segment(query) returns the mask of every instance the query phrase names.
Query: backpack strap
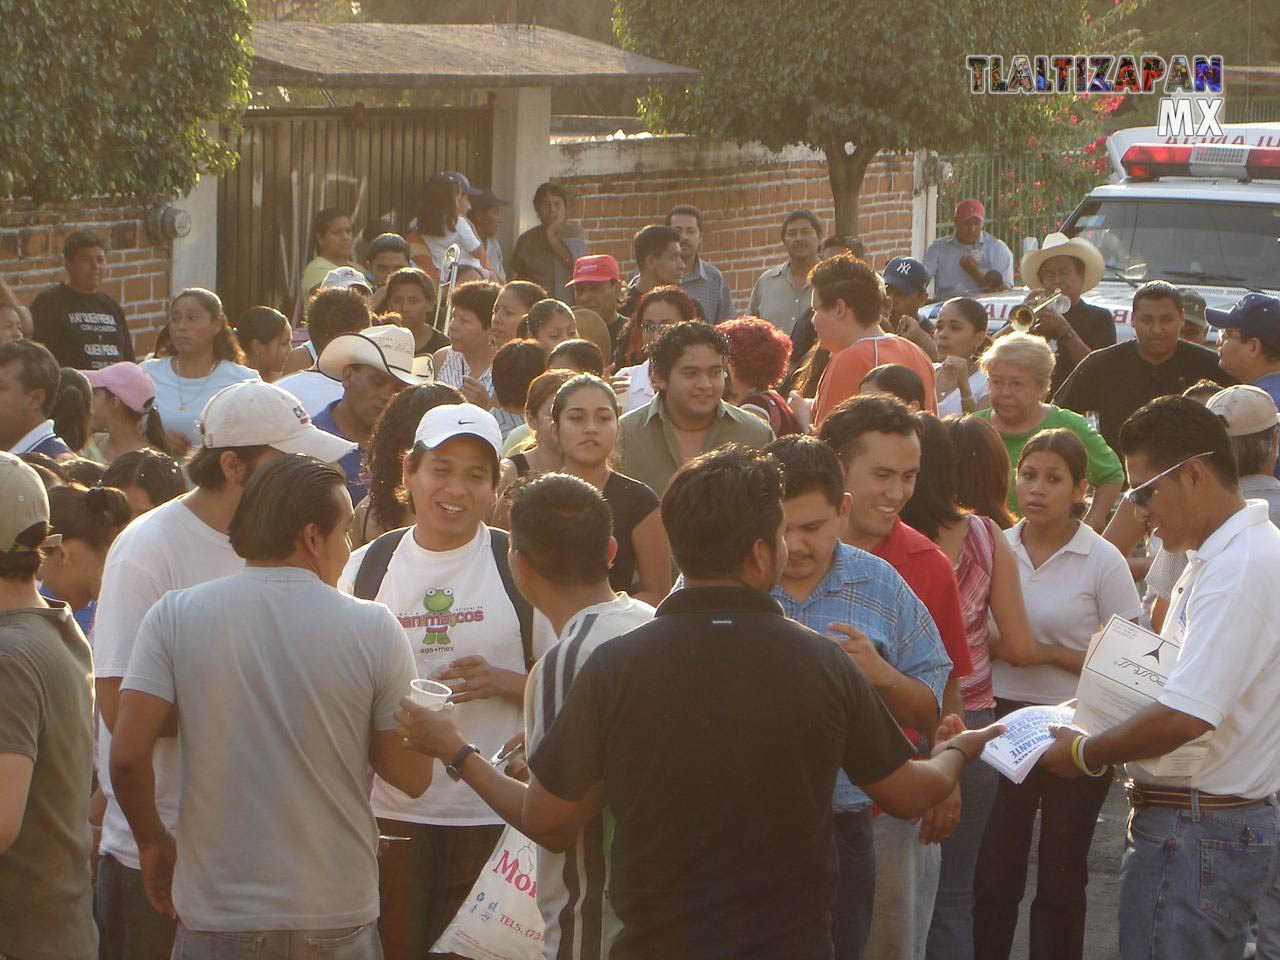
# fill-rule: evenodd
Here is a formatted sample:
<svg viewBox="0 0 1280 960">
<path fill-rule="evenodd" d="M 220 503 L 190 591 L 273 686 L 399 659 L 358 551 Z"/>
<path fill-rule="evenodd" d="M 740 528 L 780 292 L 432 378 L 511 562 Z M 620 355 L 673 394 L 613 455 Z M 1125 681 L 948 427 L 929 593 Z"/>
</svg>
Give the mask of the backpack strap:
<svg viewBox="0 0 1280 960">
<path fill-rule="evenodd" d="M 490 527 L 491 550 L 505 591 L 516 612 L 519 624 L 523 654 L 526 670 L 531 669 L 535 661 L 533 654 L 533 608 L 515 586 L 508 559 L 509 533 L 500 529 Z"/>
<path fill-rule="evenodd" d="M 353 588 L 353 595 L 358 598 L 368 600 L 375 600 L 386 573 L 391 557 L 410 528 L 406 527 L 382 534 L 370 544 L 357 571 Z"/>
</svg>

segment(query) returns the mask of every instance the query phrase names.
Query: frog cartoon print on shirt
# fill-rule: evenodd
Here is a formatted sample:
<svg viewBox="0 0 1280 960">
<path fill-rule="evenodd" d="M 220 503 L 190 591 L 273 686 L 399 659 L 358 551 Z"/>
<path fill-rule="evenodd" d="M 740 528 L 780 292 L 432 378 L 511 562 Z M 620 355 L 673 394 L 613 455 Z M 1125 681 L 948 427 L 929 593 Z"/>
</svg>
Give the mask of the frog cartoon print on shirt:
<svg viewBox="0 0 1280 960">
<path fill-rule="evenodd" d="M 437 615 L 427 619 L 427 626 L 422 641 L 423 645 L 449 644 L 448 629 L 451 619 L 448 615 L 455 602 L 453 590 L 448 588 L 434 588 L 427 591 L 422 602 L 428 614 Z"/>
</svg>

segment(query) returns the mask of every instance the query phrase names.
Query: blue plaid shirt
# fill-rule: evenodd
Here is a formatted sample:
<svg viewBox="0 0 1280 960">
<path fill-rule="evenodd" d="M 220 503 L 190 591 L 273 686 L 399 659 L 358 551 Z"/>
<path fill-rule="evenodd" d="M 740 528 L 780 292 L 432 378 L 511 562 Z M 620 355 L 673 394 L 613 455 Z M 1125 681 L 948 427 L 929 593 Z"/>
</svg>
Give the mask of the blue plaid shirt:
<svg viewBox="0 0 1280 960">
<path fill-rule="evenodd" d="M 780 587 L 773 588 L 772 596 L 780 602 L 786 615 L 820 633 L 830 635 L 829 622 L 847 623 L 861 631 L 873 642 L 884 659 L 902 673 L 928 685 L 941 705 L 942 692 L 953 666 L 931 616 L 921 602 L 889 563 L 850 545 L 839 542 L 830 571 L 803 601 L 796 601 Z M 838 776 L 833 803 L 836 813 L 867 809 L 873 801 L 840 770 Z"/>
</svg>

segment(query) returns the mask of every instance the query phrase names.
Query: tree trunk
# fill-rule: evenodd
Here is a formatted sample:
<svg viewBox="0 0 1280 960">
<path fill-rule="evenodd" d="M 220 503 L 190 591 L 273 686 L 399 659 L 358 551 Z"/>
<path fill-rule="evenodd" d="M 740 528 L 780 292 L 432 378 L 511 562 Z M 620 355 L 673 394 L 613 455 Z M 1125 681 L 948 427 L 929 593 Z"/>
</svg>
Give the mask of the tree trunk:
<svg viewBox="0 0 1280 960">
<path fill-rule="evenodd" d="M 851 157 L 846 154 L 843 143 L 829 145 L 826 150 L 829 180 L 833 196 L 835 215 L 835 235 L 858 237 L 858 216 L 860 193 L 866 171 L 880 149 L 876 143 L 857 144 Z"/>
</svg>

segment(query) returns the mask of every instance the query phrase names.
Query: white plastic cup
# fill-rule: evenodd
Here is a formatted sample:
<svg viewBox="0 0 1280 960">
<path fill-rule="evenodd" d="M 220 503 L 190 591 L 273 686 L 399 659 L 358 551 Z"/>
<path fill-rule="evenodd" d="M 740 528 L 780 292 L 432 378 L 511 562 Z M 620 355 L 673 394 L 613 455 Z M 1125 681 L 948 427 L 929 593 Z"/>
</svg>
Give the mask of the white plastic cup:
<svg viewBox="0 0 1280 960">
<path fill-rule="evenodd" d="M 411 698 L 413 702 L 433 711 L 442 710 L 447 704 L 452 691 L 447 685 L 433 680 L 419 678 L 411 681 Z"/>
</svg>

